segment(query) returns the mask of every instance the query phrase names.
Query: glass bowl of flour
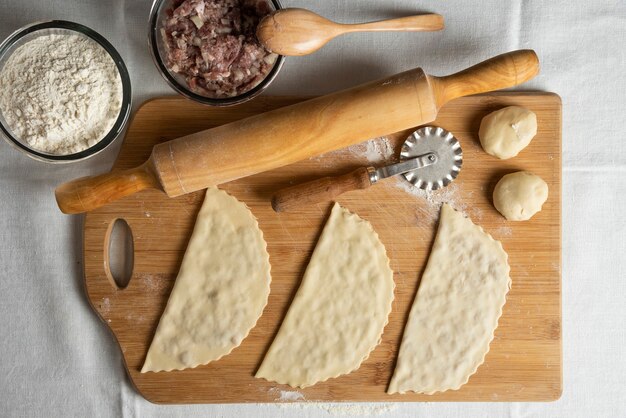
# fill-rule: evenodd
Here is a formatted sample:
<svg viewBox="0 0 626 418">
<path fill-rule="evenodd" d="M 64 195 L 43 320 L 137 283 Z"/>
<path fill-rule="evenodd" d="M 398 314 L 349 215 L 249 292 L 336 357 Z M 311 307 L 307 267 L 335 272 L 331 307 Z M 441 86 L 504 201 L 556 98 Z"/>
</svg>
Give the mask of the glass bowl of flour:
<svg viewBox="0 0 626 418">
<path fill-rule="evenodd" d="M 64 21 L 47 21 L 26 26 L 11 34 L 0 46 L 0 129 L 9 143 L 29 156 L 40 161 L 59 163 L 83 160 L 102 151 L 121 133 L 129 117 L 131 106 L 131 88 L 129 75 L 121 56 L 109 42 L 96 32 L 80 24 Z"/>
</svg>

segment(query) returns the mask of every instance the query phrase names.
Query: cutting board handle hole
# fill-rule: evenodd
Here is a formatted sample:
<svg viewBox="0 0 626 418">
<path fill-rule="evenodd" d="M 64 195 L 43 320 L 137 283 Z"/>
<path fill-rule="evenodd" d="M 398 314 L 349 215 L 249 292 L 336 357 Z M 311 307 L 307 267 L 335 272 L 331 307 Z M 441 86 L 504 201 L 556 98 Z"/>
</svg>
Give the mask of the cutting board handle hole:
<svg viewBox="0 0 626 418">
<path fill-rule="evenodd" d="M 127 287 L 131 277 L 134 265 L 134 243 L 131 228 L 124 219 L 118 218 L 111 223 L 108 229 L 105 241 L 105 267 L 106 273 L 112 285 L 118 289 L 123 289 Z"/>
</svg>

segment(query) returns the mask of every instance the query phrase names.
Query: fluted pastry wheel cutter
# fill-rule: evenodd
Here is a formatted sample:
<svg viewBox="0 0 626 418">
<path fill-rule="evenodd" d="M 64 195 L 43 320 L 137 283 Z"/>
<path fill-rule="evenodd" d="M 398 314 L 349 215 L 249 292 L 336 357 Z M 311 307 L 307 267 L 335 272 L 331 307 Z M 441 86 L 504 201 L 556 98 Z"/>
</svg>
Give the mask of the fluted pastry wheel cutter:
<svg viewBox="0 0 626 418">
<path fill-rule="evenodd" d="M 291 210 L 303 205 L 308 205 L 332 199 L 348 191 L 367 188 L 386 178 L 397 175 L 401 175 L 416 187 L 425 190 L 435 190 L 449 185 L 459 174 L 462 164 L 462 151 L 459 141 L 448 131 L 440 127 L 427 126 L 414 131 L 404 142 L 401 148 L 399 162 L 377 168 L 373 167 L 361 167 L 351 172 L 338 176 L 325 177 L 289 187 L 279 191 L 272 197 L 272 206 L 275 211 L 279 212 Z"/>
</svg>

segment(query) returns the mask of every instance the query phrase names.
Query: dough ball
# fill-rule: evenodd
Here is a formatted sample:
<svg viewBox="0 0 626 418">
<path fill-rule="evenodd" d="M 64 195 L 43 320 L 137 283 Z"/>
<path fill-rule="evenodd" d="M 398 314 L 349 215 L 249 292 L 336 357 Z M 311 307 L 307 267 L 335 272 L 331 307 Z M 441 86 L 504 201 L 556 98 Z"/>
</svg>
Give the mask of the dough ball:
<svg viewBox="0 0 626 418">
<path fill-rule="evenodd" d="M 479 131 L 479 136 L 482 147 L 489 154 L 501 159 L 508 159 L 514 157 L 529 144 L 537 132 L 537 119 L 535 113 L 525 108 L 517 106 L 509 106 L 489 114 L 482 119 Z"/>
<path fill-rule="evenodd" d="M 548 196 L 548 187 L 545 181 L 538 176 L 529 172 L 521 171 L 503 176 L 497 184 L 493 194 L 493 200 L 495 208 L 508 220 L 518 221 L 527 220 L 540 211 Z"/>
</svg>

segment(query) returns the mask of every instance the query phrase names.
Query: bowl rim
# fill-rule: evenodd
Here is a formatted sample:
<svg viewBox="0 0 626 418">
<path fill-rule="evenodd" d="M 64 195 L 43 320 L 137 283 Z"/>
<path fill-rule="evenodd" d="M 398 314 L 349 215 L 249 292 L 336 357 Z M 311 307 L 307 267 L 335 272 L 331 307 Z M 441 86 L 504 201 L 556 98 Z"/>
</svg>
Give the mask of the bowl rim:
<svg viewBox="0 0 626 418">
<path fill-rule="evenodd" d="M 170 86 L 178 93 L 187 98 L 206 105 L 221 107 L 237 105 L 252 99 L 264 91 L 273 81 L 281 70 L 285 60 L 285 56 L 277 54 L 277 60 L 273 67 L 263 80 L 253 88 L 239 95 L 225 98 L 210 98 L 195 93 L 177 81 L 167 68 L 160 55 L 157 43 L 159 9 L 164 2 L 170 0 L 153 0 L 149 16 L 148 40 L 149 48 L 154 63 L 161 75 Z M 273 4 L 275 10 L 281 10 L 283 8 L 279 0 L 266 0 Z"/>
<path fill-rule="evenodd" d="M 0 117 L 0 128 L 7 142 L 33 159 L 46 162 L 61 163 L 80 161 L 100 153 L 120 135 L 129 119 L 132 107 L 132 94 L 130 76 L 122 57 L 109 41 L 93 29 L 76 22 L 61 20 L 49 20 L 28 24 L 14 31 L 0 44 L 0 63 L 5 60 L 7 52 L 21 39 L 27 35 L 39 31 L 49 29 L 61 29 L 75 32 L 88 37 L 100 45 L 109 55 L 116 65 L 122 82 L 122 101 L 119 114 L 111 129 L 102 139 L 92 146 L 79 152 L 71 154 L 51 154 L 33 149 L 19 141 Z"/>
</svg>

